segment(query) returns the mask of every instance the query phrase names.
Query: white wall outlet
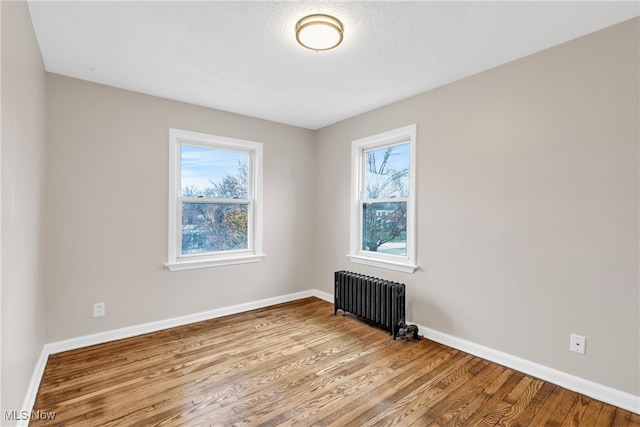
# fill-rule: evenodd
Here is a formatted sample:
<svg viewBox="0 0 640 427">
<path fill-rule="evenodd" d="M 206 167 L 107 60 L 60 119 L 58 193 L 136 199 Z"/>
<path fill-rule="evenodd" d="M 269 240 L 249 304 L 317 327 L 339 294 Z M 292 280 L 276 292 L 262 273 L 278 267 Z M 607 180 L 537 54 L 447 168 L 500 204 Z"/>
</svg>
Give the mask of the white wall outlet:
<svg viewBox="0 0 640 427">
<path fill-rule="evenodd" d="M 93 306 L 93 317 L 101 317 L 105 316 L 105 303 L 94 303 Z"/>
<path fill-rule="evenodd" d="M 586 350 L 586 337 L 579 335 L 575 334 L 571 334 L 570 343 L 570 351 L 578 353 L 584 355 Z"/>
</svg>

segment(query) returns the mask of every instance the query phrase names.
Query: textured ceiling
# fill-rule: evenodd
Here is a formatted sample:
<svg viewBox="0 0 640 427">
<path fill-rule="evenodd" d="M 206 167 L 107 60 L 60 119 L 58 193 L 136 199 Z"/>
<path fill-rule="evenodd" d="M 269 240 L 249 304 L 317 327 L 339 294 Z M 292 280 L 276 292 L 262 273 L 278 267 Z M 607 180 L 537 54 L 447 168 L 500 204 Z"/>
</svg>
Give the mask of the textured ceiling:
<svg viewBox="0 0 640 427">
<path fill-rule="evenodd" d="M 640 15 L 639 2 L 239 2 L 143 1 L 139 2 L 81 1 L 77 2 L 29 1 L 30 12 L 47 71 L 144 93 L 310 129 L 316 129 L 434 88 Z M 333 51 L 313 52 L 296 45 L 294 30 L 297 20 L 309 13 L 329 13 L 343 21 L 345 31 L 343 44 Z"/>
</svg>

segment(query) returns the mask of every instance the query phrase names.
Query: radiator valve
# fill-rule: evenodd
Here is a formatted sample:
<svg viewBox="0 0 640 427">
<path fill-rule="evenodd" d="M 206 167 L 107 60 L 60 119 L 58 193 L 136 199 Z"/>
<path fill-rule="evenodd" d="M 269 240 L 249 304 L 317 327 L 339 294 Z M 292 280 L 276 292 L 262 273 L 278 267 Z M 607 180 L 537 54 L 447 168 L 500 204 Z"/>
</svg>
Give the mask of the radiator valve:
<svg viewBox="0 0 640 427">
<path fill-rule="evenodd" d="M 418 329 L 417 325 L 413 325 L 402 323 L 398 331 L 398 337 L 402 338 L 406 338 L 414 340 L 418 340 L 422 337 L 418 334 Z"/>
</svg>

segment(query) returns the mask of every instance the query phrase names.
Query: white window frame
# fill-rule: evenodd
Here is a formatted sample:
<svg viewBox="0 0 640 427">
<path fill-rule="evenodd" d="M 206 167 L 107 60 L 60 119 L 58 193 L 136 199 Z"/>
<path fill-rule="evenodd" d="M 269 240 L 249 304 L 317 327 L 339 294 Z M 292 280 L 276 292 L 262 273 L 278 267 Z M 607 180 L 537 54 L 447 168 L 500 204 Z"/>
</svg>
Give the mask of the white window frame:
<svg viewBox="0 0 640 427">
<path fill-rule="evenodd" d="M 352 141 L 351 170 L 352 170 L 350 242 L 350 252 L 347 256 L 352 262 L 409 273 L 413 273 L 418 267 L 416 263 L 416 184 L 417 180 L 416 159 L 416 124 L 407 126 L 364 138 Z M 365 170 L 365 151 L 409 143 L 410 160 L 409 187 L 410 185 L 409 196 L 406 200 L 407 204 L 407 213 L 406 236 L 407 243 L 406 256 L 387 254 L 362 250 L 362 208 L 365 194 L 364 190 Z"/>
<path fill-rule="evenodd" d="M 265 256 L 262 252 L 262 164 L 263 152 L 261 143 L 176 129 L 169 129 L 169 143 L 170 147 L 169 160 L 168 262 L 164 265 L 173 271 L 220 266 L 255 262 L 259 262 Z M 198 147 L 245 152 L 249 154 L 249 193 L 242 203 L 248 205 L 248 248 L 244 250 L 223 251 L 214 253 L 182 255 L 182 202 L 190 198 L 182 197 L 181 174 L 181 145 L 199 146 Z M 215 200 L 223 203 L 229 201 Z"/>
</svg>

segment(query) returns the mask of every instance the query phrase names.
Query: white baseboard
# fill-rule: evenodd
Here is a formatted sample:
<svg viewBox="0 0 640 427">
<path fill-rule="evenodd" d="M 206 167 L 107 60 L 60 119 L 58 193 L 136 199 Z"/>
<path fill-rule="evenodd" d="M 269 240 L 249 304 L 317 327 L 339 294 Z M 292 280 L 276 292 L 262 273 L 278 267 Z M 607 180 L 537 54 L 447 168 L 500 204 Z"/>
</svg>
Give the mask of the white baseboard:
<svg viewBox="0 0 640 427">
<path fill-rule="evenodd" d="M 37 361 L 23 402 L 21 414 L 27 413 L 31 414 L 40 385 L 49 355 L 44 347 Z M 27 419 L 20 419 L 16 425 L 20 427 L 27 427 L 29 423 L 28 416 Z"/>
<path fill-rule="evenodd" d="M 426 338 L 499 364 L 549 382 L 570 390 L 638 414 L 640 414 L 640 397 L 561 371 L 509 354 L 462 339 L 425 327 L 418 325 L 419 333 Z"/>
<path fill-rule="evenodd" d="M 322 299 L 333 304 L 334 302 L 334 295 L 329 293 L 314 289 L 314 290 L 311 291 L 313 295 L 314 296 L 318 298 Z"/>
<path fill-rule="evenodd" d="M 212 310 L 160 321 L 148 323 L 46 344 L 37 363 L 22 407 L 31 412 L 49 355 L 70 350 L 153 332 L 160 330 L 256 309 L 313 296 L 334 303 L 334 295 L 315 289 Z M 502 352 L 419 325 L 419 331 L 424 337 L 448 346 L 536 377 L 568 389 L 635 413 L 640 415 L 640 397 L 615 389 Z"/>
</svg>

